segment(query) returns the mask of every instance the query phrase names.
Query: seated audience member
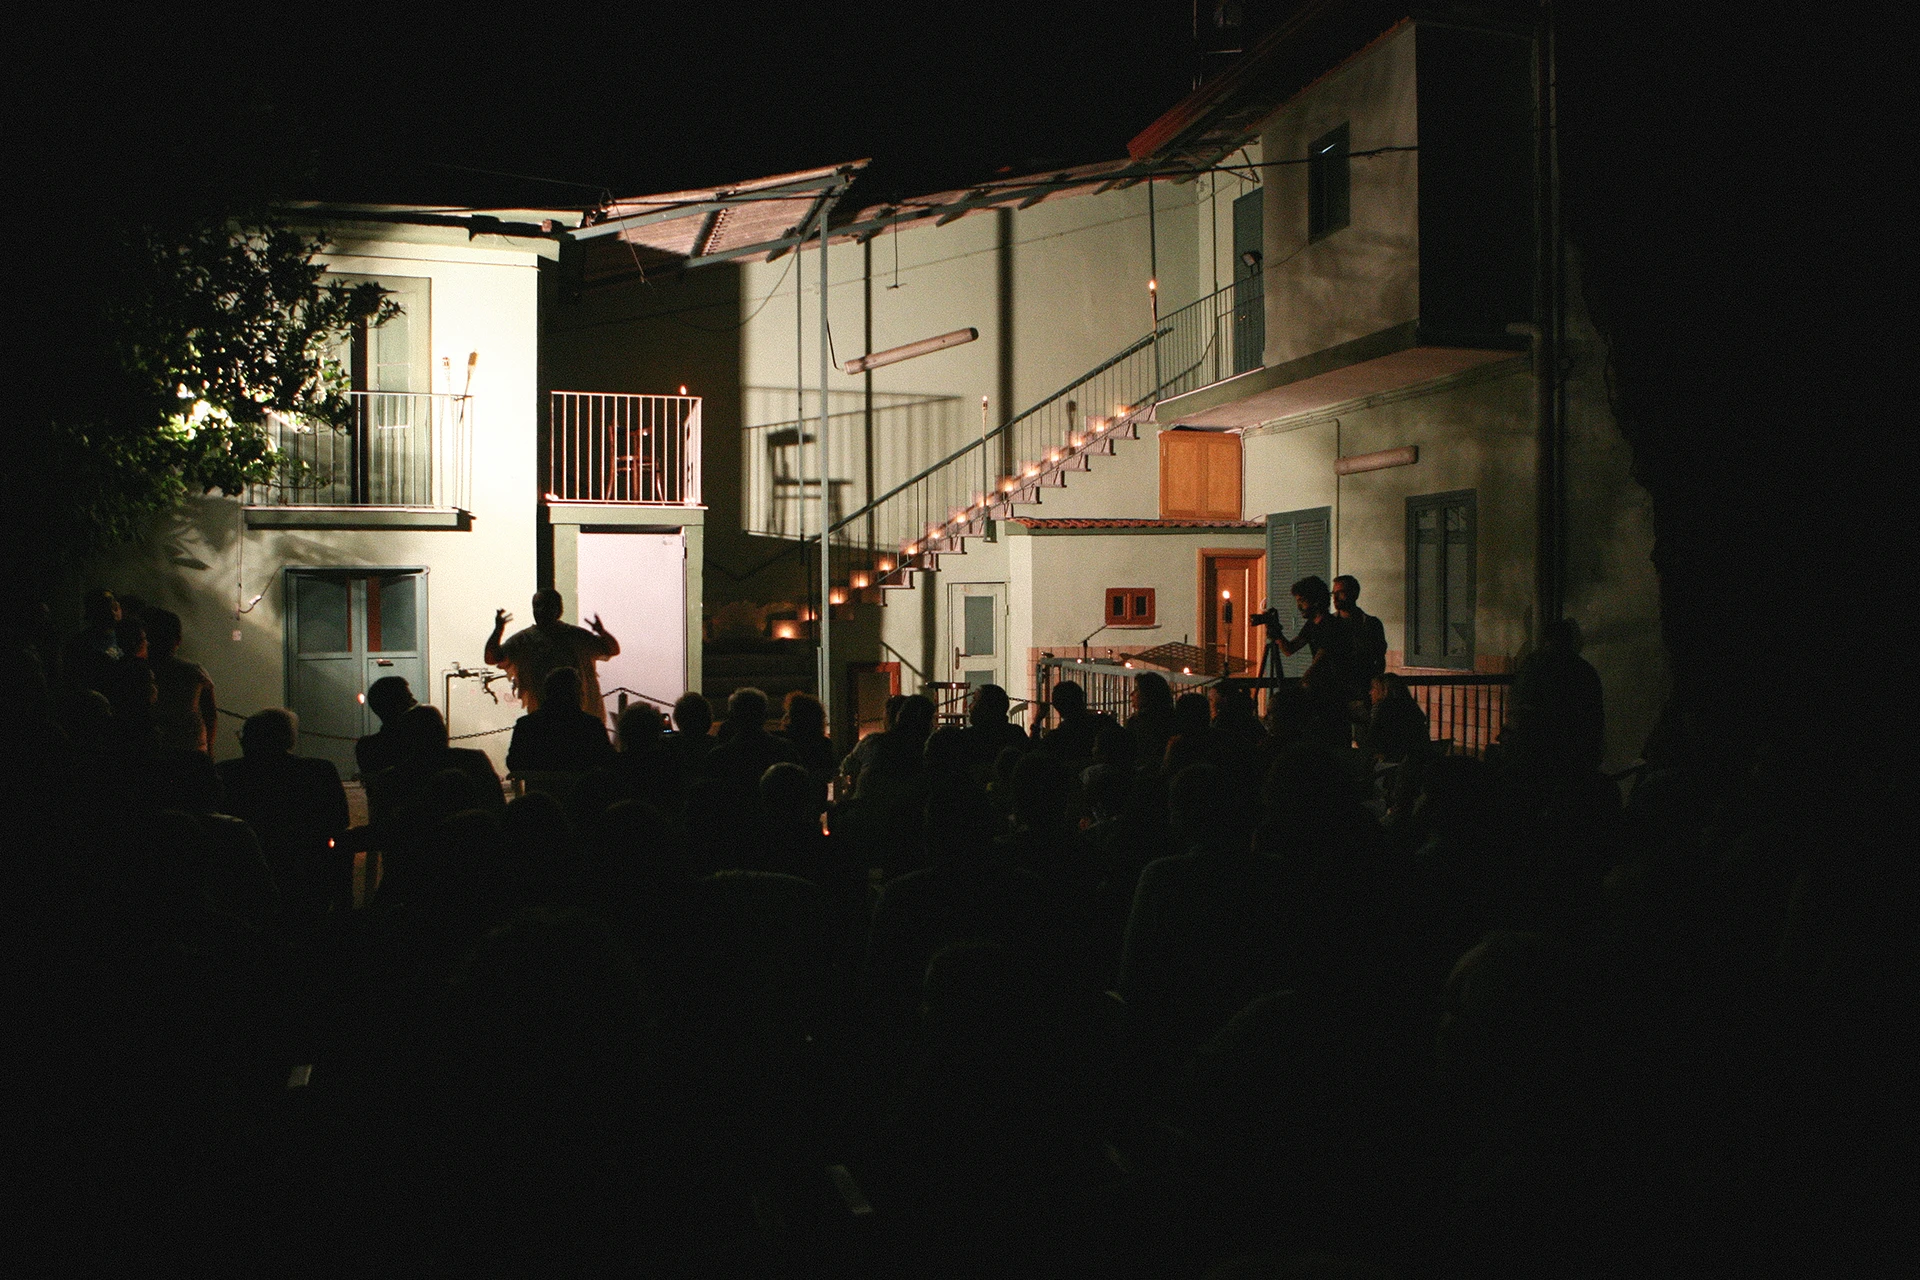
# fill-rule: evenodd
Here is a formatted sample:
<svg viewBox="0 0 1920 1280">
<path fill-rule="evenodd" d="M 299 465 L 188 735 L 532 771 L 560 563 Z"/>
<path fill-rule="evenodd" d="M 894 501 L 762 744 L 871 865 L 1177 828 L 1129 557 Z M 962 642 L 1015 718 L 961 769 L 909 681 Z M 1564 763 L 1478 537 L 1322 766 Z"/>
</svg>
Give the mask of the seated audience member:
<svg viewBox="0 0 1920 1280">
<path fill-rule="evenodd" d="M 157 691 L 154 718 L 162 746 L 211 753 L 217 724 L 217 710 L 213 685 L 203 666 L 176 656 L 182 640 L 182 623 L 177 613 L 154 607 L 145 614 L 149 657 Z"/>
<path fill-rule="evenodd" d="M 538 709 L 516 720 L 506 760 L 509 770 L 519 774 L 543 772 L 580 773 L 611 762 L 614 752 L 603 723 L 595 716 L 582 709 L 583 691 L 579 672 L 572 667 L 559 667 L 547 674 Z"/>
<path fill-rule="evenodd" d="M 701 693 L 689 691 L 676 701 L 672 710 L 673 731 L 665 736 L 664 741 L 668 749 L 678 758 L 680 772 L 690 777 L 704 771 L 707 757 L 716 744 L 711 734 L 714 719 L 711 705 Z"/>
<path fill-rule="evenodd" d="M 296 757 L 298 718 L 286 709 L 270 708 L 247 718 L 241 732 L 242 758 L 222 762 L 218 767 L 226 792 L 229 811 L 251 825 L 279 885 L 287 908 L 305 919 L 351 904 L 352 858 L 334 846 L 349 824 L 346 796 L 334 764 L 327 760 Z"/>
<path fill-rule="evenodd" d="M 103 686 L 113 665 L 123 657 L 115 629 L 122 617 L 122 607 L 112 592 L 103 588 L 87 592 L 83 605 L 85 622 L 83 629 L 68 642 L 63 653 L 64 677 L 71 688 L 106 691 Z"/>
<path fill-rule="evenodd" d="M 1142 671 L 1135 675 L 1130 695 L 1131 713 L 1124 726 L 1135 741 L 1139 768 L 1149 773 L 1157 773 L 1164 759 L 1166 743 L 1176 732 L 1174 698 L 1169 683 L 1159 673 Z"/>
<path fill-rule="evenodd" d="M 1370 708 L 1367 738 L 1369 749 L 1383 762 L 1398 763 L 1431 745 L 1429 720 L 1426 713 L 1414 699 L 1403 677 L 1392 672 L 1373 677 L 1370 688 Z"/>
<path fill-rule="evenodd" d="M 371 816 L 376 826 L 398 823 L 403 832 L 414 809 L 423 802 L 435 798 L 433 783 L 443 772 L 455 775 L 447 787 L 441 788 L 434 809 L 445 811 L 423 816 L 437 817 L 466 808 L 481 808 L 497 814 L 504 812 L 505 798 L 498 774 L 484 751 L 450 747 L 445 721 L 437 707 L 422 703 L 401 714 L 396 730 L 401 761 L 366 781 Z"/>
<path fill-rule="evenodd" d="M 362 776 L 371 776 L 398 763 L 400 759 L 399 734 L 397 730 L 399 718 L 417 704 L 406 679 L 398 676 L 388 676 L 375 681 L 368 689 L 366 705 L 380 718 L 380 728 L 373 734 L 362 736 L 355 743 L 356 762 Z"/>
<path fill-rule="evenodd" d="M 727 701 L 727 714 L 719 735 L 719 742 L 708 757 L 707 772 L 723 784 L 727 791 L 751 804 L 761 777 L 773 765 L 784 762 L 801 763 L 799 750 L 788 739 L 770 734 L 766 725 L 769 709 L 767 696 L 757 688 L 736 689 Z"/>
<path fill-rule="evenodd" d="M 905 703 L 907 695 L 893 694 L 888 697 L 884 705 L 881 732 L 868 734 L 860 739 L 842 761 L 840 767 L 841 786 L 839 792 L 841 798 L 851 795 L 863 769 L 869 760 L 879 738 L 885 733 L 894 729 L 900 709 Z"/>
<path fill-rule="evenodd" d="M 1053 686 L 1049 695 L 1049 704 L 1059 721 L 1046 730 L 1041 739 L 1041 746 L 1077 770 L 1093 757 L 1095 740 L 1102 727 L 1114 723 L 1112 716 L 1087 710 L 1085 689 L 1073 680 L 1062 680 Z"/>
<path fill-rule="evenodd" d="M 1011 701 L 1005 689 L 995 684 L 985 684 L 975 688 L 966 726 L 962 731 L 958 749 L 971 776 L 978 782 L 989 778 L 1001 751 L 1012 748 L 1024 753 L 1032 744 L 1026 733 L 1008 720 Z"/>
<path fill-rule="evenodd" d="M 1563 617 L 1548 627 L 1544 645 L 1522 662 L 1511 689 L 1509 720 L 1501 738 L 1523 770 L 1552 777 L 1593 772 L 1600 767 L 1604 754 L 1604 719 L 1601 681 L 1594 667 L 1581 656 L 1583 640 L 1577 621 Z"/>
<path fill-rule="evenodd" d="M 900 1029 L 910 1024 L 928 962 L 945 945 L 977 939 L 992 939 L 1025 951 L 1035 949 L 1052 925 L 1046 885 L 1040 878 L 1013 861 L 1011 849 L 994 841 L 997 818 L 985 800 L 968 790 L 931 792 L 924 807 L 923 832 L 929 866 L 887 880 L 875 905 L 865 968 L 866 991 L 882 1021 Z"/>
<path fill-rule="evenodd" d="M 1216 1031 L 1253 998 L 1282 985 L 1284 940 L 1276 923 L 1284 918 L 1284 884 L 1280 864 L 1250 849 L 1245 825 L 1222 812 L 1221 775 L 1213 766 L 1202 764 L 1189 767 L 1174 779 L 1169 791 L 1169 819 L 1181 853 L 1149 863 L 1140 876 L 1126 927 L 1117 986 L 1145 1040 L 1176 1057 L 1185 1055 Z"/>
<path fill-rule="evenodd" d="M 601 780 L 588 785 L 583 795 L 602 796 L 599 807 L 623 798 L 641 801 L 663 813 L 678 817 L 683 804 L 684 784 L 681 758 L 666 745 L 666 718 L 656 707 L 644 702 L 634 702 L 620 715 L 616 725 L 615 755 L 605 764 Z M 593 803 L 581 803 L 582 811 L 597 807 Z"/>
<path fill-rule="evenodd" d="M 786 694 L 782 726 L 777 735 L 793 745 L 799 756 L 799 761 L 807 771 L 823 783 L 831 781 L 840 761 L 827 731 L 824 706 L 813 695 L 797 690 Z"/>
</svg>

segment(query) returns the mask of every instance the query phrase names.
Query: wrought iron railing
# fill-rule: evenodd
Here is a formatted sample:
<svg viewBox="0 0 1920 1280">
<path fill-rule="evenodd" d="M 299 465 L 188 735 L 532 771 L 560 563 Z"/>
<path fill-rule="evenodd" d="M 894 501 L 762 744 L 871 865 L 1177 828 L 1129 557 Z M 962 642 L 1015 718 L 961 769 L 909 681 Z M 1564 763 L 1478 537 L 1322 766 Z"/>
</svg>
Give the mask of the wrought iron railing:
<svg viewBox="0 0 1920 1280">
<path fill-rule="evenodd" d="M 856 487 L 850 454 L 856 408 L 829 400 L 831 436 L 828 476 L 833 582 L 856 594 L 909 583 L 911 569 L 930 566 L 937 555 L 961 550 L 966 536 L 982 534 L 988 520 L 1007 517 L 1017 503 L 1038 501 L 1040 488 L 1064 486 L 1066 471 L 1089 469 L 1089 455 L 1113 452 L 1113 441 L 1132 437 L 1155 403 L 1258 366 L 1262 284 L 1255 274 L 1163 317 L 1150 334 L 1015 417 L 965 441 L 890 487 L 878 472 L 869 486 L 863 473 Z M 788 420 L 748 430 L 747 510 L 767 506 L 760 531 L 793 538 L 818 519 L 793 502 L 772 513 L 781 485 L 812 503 L 819 497 L 819 461 L 808 452 L 818 411 L 817 392 L 810 419 L 803 423 Z M 882 490 L 847 511 L 869 488 Z M 803 538 L 817 547 L 819 533 Z"/>
<path fill-rule="evenodd" d="M 473 398 L 463 395 L 391 392 L 351 392 L 351 419 L 342 427 L 289 415 L 269 414 L 266 426 L 280 465 L 275 480 L 248 488 L 248 505 L 283 507 L 386 507 L 449 510 L 468 510 L 472 459 Z"/>
<path fill-rule="evenodd" d="M 1159 398 L 1167 400 L 1261 366 L 1264 338 L 1263 279 L 1257 272 L 1160 318 L 1158 325 Z"/>
<path fill-rule="evenodd" d="M 957 550 L 959 533 L 978 526 L 993 511 L 1003 515 L 1013 501 L 1026 500 L 1040 487 L 1063 485 L 1062 469 L 1086 469 L 1087 448 L 1123 434 L 1154 391 L 1151 334 L 1027 410 L 956 449 L 833 523 L 834 580 L 860 588 L 883 577 L 921 554 L 931 554 L 930 544 L 951 540 L 944 549 Z"/>
<path fill-rule="evenodd" d="M 557 391 L 551 392 L 549 456 L 544 492 L 550 502 L 670 506 L 698 506 L 701 502 L 701 398 L 696 396 L 646 395 Z"/>
<path fill-rule="evenodd" d="M 1135 678 L 1144 673 L 1159 674 L 1179 694 L 1198 691 L 1218 682 L 1218 678 L 1199 673 L 1176 672 L 1142 664 L 1054 657 L 1038 660 L 1035 672 L 1035 701 L 1042 725 L 1047 723 L 1047 705 L 1053 687 L 1062 680 L 1072 680 L 1084 689 L 1088 710 L 1109 714 L 1123 723 L 1132 713 L 1131 695 Z"/>
<path fill-rule="evenodd" d="M 1506 720 L 1508 696 L 1514 677 L 1510 674 L 1411 675 L 1402 677 L 1414 699 L 1428 715 L 1430 736 L 1434 741 L 1451 744 L 1451 751 L 1480 756 L 1497 740 Z"/>
</svg>

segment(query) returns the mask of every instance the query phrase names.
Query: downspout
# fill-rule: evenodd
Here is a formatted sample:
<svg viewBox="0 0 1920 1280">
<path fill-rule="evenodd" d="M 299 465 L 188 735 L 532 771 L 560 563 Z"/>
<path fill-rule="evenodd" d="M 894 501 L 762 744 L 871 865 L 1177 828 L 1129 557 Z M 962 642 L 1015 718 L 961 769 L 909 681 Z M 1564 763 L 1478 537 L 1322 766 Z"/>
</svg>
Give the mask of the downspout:
<svg viewBox="0 0 1920 1280">
<path fill-rule="evenodd" d="M 1552 0 L 1542 0 L 1534 39 L 1535 135 L 1535 318 L 1530 330 L 1537 405 L 1538 441 L 1537 453 L 1536 644 L 1544 639 L 1545 629 L 1563 615 L 1566 541 L 1566 501 L 1560 365 L 1562 329 L 1562 298 L 1555 70 L 1555 26 Z"/>
</svg>

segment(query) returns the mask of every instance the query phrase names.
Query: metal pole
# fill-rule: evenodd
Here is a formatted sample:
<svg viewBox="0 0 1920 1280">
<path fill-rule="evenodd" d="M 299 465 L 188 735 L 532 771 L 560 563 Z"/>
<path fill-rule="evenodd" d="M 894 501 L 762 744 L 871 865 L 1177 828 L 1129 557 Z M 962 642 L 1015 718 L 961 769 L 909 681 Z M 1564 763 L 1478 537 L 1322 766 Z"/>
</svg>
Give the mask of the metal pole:
<svg viewBox="0 0 1920 1280">
<path fill-rule="evenodd" d="M 1146 183 L 1148 200 L 1150 275 L 1149 287 L 1152 319 L 1154 366 L 1154 390 L 1156 397 L 1163 383 L 1162 378 L 1157 283 L 1157 230 L 1155 206 L 1154 183 L 1150 177 Z"/>
<path fill-rule="evenodd" d="M 982 449 L 982 493 L 983 501 L 990 502 L 994 491 L 989 454 L 989 397 L 983 396 L 981 401 L 982 427 L 981 445 Z"/>
<path fill-rule="evenodd" d="M 829 424 L 827 398 L 827 377 L 829 365 L 828 326 L 828 296 L 829 274 L 828 247 L 829 215 L 838 195 L 830 193 L 824 201 L 819 216 L 820 269 L 819 274 L 820 308 L 819 361 L 820 411 L 817 446 L 820 460 L 820 557 L 819 662 L 818 693 L 823 706 L 829 738 L 832 732 L 830 621 L 831 617 L 831 521 L 829 505 Z"/>
</svg>

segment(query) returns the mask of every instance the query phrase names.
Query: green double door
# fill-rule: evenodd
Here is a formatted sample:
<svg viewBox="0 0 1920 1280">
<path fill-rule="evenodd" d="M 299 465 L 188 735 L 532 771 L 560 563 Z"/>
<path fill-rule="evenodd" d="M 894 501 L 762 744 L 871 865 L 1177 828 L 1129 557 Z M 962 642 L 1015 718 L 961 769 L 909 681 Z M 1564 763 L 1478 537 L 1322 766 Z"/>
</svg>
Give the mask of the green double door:
<svg viewBox="0 0 1920 1280">
<path fill-rule="evenodd" d="M 430 703 L 432 690 L 428 685 L 425 571 L 414 569 L 287 570 L 287 706 L 299 716 L 301 735 L 298 754 L 331 759 L 346 778 L 356 773 L 352 740 L 379 728 L 378 719 L 366 705 L 366 692 L 373 682 L 390 675 L 406 678 L 417 701 Z"/>
</svg>

